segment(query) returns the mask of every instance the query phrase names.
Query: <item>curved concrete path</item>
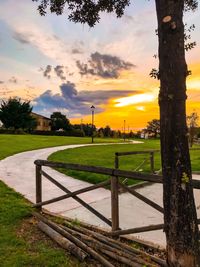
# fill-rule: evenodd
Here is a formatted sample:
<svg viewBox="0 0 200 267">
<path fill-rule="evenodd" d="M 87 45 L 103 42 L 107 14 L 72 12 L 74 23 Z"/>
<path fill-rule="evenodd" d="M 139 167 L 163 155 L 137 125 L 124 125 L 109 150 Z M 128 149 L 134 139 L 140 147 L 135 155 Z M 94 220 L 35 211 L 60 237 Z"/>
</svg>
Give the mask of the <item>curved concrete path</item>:
<svg viewBox="0 0 200 267">
<path fill-rule="evenodd" d="M 34 161 L 37 159 L 47 159 L 48 156 L 56 151 L 80 147 L 86 145 L 67 145 L 65 146 L 61 146 L 36 150 L 20 153 L 0 161 L 0 179 L 16 191 L 22 194 L 26 198 L 35 204 L 35 168 Z M 158 224 L 163 222 L 163 215 L 128 193 L 124 193 L 119 196 L 120 212 L 120 227 L 124 229 L 143 226 L 153 224 Z M 94 215 L 83 207 L 77 202 L 71 198 L 45 206 L 46 209 L 52 212 L 60 215 L 78 219 L 94 225 L 100 226 L 108 229 L 110 228 Z M 82 199 L 102 213 L 109 219 L 111 216 L 110 191 L 102 188 L 101 188 L 79 195 Z M 78 180 L 60 173 L 50 168 L 46 167 L 44 169 L 59 182 L 66 186 L 69 190 L 74 191 L 89 185 L 89 183 Z M 162 205 L 162 185 L 158 184 L 153 184 L 137 190 L 137 191 L 159 204 Z M 135 235 L 135 236 L 139 238 L 164 247 L 165 245 L 165 237 L 162 231 L 153 231 Z M 43 200 L 51 199 L 51 198 L 63 195 L 63 191 L 58 188 L 43 177 Z M 195 189 L 195 199 L 199 216 L 200 218 L 200 194 Z M 200 179 L 200 176 L 194 175 L 194 179 Z"/>
</svg>

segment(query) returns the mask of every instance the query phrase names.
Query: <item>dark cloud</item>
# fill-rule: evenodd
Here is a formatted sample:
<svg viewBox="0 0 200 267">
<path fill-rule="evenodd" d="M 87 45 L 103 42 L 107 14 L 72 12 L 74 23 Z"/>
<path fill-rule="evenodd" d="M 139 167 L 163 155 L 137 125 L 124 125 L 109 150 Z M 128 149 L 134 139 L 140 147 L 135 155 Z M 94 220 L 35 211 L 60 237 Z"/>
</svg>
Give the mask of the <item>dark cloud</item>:
<svg viewBox="0 0 200 267">
<path fill-rule="evenodd" d="M 71 52 L 73 54 L 81 54 L 85 53 L 83 52 L 84 50 L 84 46 L 85 46 L 83 41 L 79 40 L 78 42 L 78 40 L 74 42 Z"/>
<path fill-rule="evenodd" d="M 87 75 L 98 76 L 104 78 L 118 78 L 122 70 L 128 70 L 134 67 L 135 67 L 135 65 L 129 62 L 127 62 L 116 56 L 109 55 L 105 54 L 101 54 L 98 52 L 94 52 L 96 53 L 91 54 L 90 58 L 87 63 L 82 63 L 78 60 L 76 63 L 81 75 Z"/>
<path fill-rule="evenodd" d="M 18 32 L 14 32 L 13 34 L 13 38 L 23 44 L 30 44 L 29 37 L 28 37 L 24 34 Z"/>
<path fill-rule="evenodd" d="M 17 82 L 17 77 L 16 79 L 13 75 L 9 80 L 10 83 L 12 83 L 16 84 Z"/>
<path fill-rule="evenodd" d="M 57 65 L 54 69 L 55 72 L 58 77 L 62 80 L 66 80 L 64 69 L 67 69 L 63 66 L 59 65 Z"/>
<path fill-rule="evenodd" d="M 98 113 L 103 111 L 102 104 L 106 104 L 110 99 L 115 98 L 127 96 L 136 92 L 130 90 L 123 91 L 111 90 L 107 91 L 103 90 L 91 91 L 77 91 L 75 84 L 68 81 L 67 83 L 63 83 L 60 87 L 60 93 L 53 94 L 51 90 L 48 90 L 35 99 L 34 100 L 35 103 L 34 108 L 35 112 L 43 113 L 48 111 L 50 116 L 52 111 L 59 110 L 66 110 L 71 117 L 83 115 L 90 114 L 90 106 L 95 104 L 95 112 Z"/>
<path fill-rule="evenodd" d="M 44 71 L 43 72 L 44 77 L 47 77 L 49 80 L 51 77 L 51 75 L 50 74 L 52 70 L 52 66 L 51 65 L 47 65 Z"/>
<path fill-rule="evenodd" d="M 83 54 L 83 51 L 81 49 L 77 48 L 73 48 L 71 52 L 73 53 L 71 54 Z"/>
<path fill-rule="evenodd" d="M 53 72 L 54 72 L 58 78 L 59 77 L 62 81 L 65 81 L 66 79 L 66 73 L 68 73 L 68 68 L 66 66 L 58 65 L 56 67 L 50 66 L 52 65 L 48 65 L 44 68 L 46 69 L 40 68 L 39 71 L 42 71 L 44 76 L 45 77 L 49 79 L 51 78 L 52 71 Z"/>
<path fill-rule="evenodd" d="M 0 79 L 0 84 L 3 84 L 4 82 L 5 81 L 1 81 Z"/>
</svg>

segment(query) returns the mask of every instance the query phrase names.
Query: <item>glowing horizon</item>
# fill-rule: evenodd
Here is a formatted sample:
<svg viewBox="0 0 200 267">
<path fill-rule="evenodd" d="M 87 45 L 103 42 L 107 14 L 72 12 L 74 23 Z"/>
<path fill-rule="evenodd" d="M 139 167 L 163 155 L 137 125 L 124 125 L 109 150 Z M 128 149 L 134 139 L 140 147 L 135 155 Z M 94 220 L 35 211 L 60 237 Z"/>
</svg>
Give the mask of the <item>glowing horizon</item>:
<svg viewBox="0 0 200 267">
<path fill-rule="evenodd" d="M 155 7 L 153 2 L 130 5 L 121 19 L 116 19 L 112 14 L 103 14 L 101 22 L 91 29 L 86 26 L 70 22 L 63 16 L 57 16 L 50 14 L 44 17 L 39 16 L 37 9 L 37 3 L 25 0 L 0 0 L 0 31 L 1 35 L 0 46 L 0 100 L 16 96 L 29 101 L 33 104 L 33 111 L 49 117 L 53 111 L 60 111 L 68 117 L 72 123 L 80 123 L 81 119 L 86 123 L 91 121 L 90 106 L 95 105 L 95 123 L 97 127 L 109 125 L 116 129 L 121 129 L 125 119 L 130 129 L 139 129 L 145 127 L 146 123 L 155 118 L 159 118 L 159 108 L 158 103 L 159 81 L 150 78 L 149 74 L 152 68 L 158 67 L 158 60 L 153 57 L 157 50 L 156 21 Z M 200 47 L 198 46 L 186 53 L 187 62 L 192 73 L 187 80 L 187 114 L 196 111 L 200 116 Z M 200 10 L 194 13 L 187 13 L 184 19 L 197 26 L 192 37 L 196 42 L 200 44 L 200 27 L 198 23 L 200 18 Z"/>
</svg>

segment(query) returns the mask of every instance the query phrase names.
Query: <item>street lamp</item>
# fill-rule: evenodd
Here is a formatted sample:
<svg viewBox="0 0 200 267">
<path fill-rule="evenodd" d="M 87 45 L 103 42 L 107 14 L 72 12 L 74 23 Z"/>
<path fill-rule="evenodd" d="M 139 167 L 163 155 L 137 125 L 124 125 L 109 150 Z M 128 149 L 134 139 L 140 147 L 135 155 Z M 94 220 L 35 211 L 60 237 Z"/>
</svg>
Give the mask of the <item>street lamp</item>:
<svg viewBox="0 0 200 267">
<path fill-rule="evenodd" d="M 126 125 L 125 127 L 126 123 L 126 120 L 124 120 L 124 142 L 125 140 L 125 129 Z"/>
<path fill-rule="evenodd" d="M 94 141 L 94 112 L 95 108 L 92 104 L 91 108 L 92 114 L 92 144 Z"/>
</svg>

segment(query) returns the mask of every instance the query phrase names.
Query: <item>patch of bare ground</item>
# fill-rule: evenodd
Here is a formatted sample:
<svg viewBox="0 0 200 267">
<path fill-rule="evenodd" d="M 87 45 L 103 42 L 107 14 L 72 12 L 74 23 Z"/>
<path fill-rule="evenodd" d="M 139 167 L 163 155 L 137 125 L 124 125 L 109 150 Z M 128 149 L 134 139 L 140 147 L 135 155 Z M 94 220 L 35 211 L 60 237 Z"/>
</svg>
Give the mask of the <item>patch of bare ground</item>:
<svg viewBox="0 0 200 267">
<path fill-rule="evenodd" d="M 101 265 L 91 259 L 86 260 L 85 262 L 81 263 L 73 256 L 59 246 L 54 242 L 46 235 L 41 231 L 38 228 L 38 221 L 35 217 L 31 217 L 29 218 L 23 219 L 20 225 L 16 230 L 16 235 L 21 239 L 25 241 L 28 245 L 28 249 L 27 253 L 29 254 L 33 254 L 38 253 L 38 244 L 41 244 L 49 248 L 51 248 L 55 250 L 60 250 L 64 251 L 65 254 L 68 261 L 68 266 L 71 267 L 100 267 Z"/>
</svg>

